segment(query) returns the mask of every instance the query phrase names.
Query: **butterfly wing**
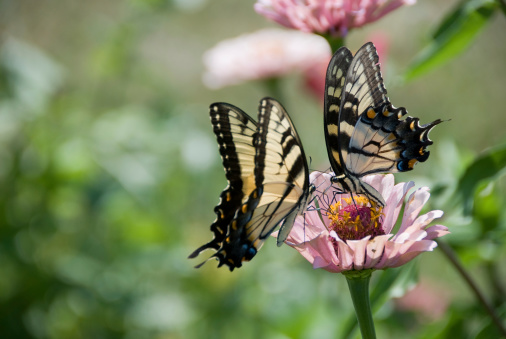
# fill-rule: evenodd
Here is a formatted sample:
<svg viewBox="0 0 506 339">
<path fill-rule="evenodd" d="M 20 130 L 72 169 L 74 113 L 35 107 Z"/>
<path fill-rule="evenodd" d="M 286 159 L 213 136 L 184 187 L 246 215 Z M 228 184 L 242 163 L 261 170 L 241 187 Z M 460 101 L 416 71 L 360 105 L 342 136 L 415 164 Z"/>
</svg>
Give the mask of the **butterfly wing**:
<svg viewBox="0 0 506 339">
<path fill-rule="evenodd" d="M 409 171 L 413 169 L 416 163 L 426 161 L 431 153 L 425 148 L 433 143 L 428 136 L 431 129 L 443 121 L 439 119 L 424 125 L 419 125 L 419 119 L 408 116 L 401 120 L 407 113 L 404 108 L 398 108 L 388 105 L 376 109 L 372 108 L 362 114 L 357 123 L 350 145 L 349 163 L 351 168 L 352 175 L 359 177 L 371 174 L 388 172 L 392 173 Z"/>
<path fill-rule="evenodd" d="M 255 168 L 255 176 L 256 188 L 238 211 L 229 233 L 217 255 L 221 263 L 228 265 L 231 270 L 242 265 L 242 261 L 251 259 L 282 220 L 289 217 L 292 224 L 286 223 L 280 234 L 286 238 L 293 224 L 292 213 L 298 213 L 300 208 L 306 203 L 309 190 L 309 170 L 301 142 L 293 124 L 285 109 L 275 99 L 265 98 L 260 101 L 258 124 L 258 128 L 254 143 L 256 147 Z"/>
<path fill-rule="evenodd" d="M 330 60 L 326 75 L 324 105 L 324 131 L 329 159 L 332 168 L 336 176 L 344 175 L 344 160 L 342 156 L 343 152 L 347 154 L 349 139 L 344 138 L 349 134 L 350 136 L 353 129 L 357 118 L 349 115 L 340 123 L 340 110 L 341 106 L 343 89 L 347 72 L 353 57 L 350 51 L 345 47 L 340 47 Z M 346 131 L 346 133 L 340 133 L 339 130 Z"/>
<path fill-rule="evenodd" d="M 382 78 L 379 65 L 379 58 L 373 43 L 367 43 L 356 54 L 348 71 L 344 96 L 344 101 L 350 102 L 344 106 L 351 106 L 355 113 L 359 114 L 349 141 L 346 170 L 348 177 L 359 178 L 370 174 L 387 172 L 392 173 L 412 170 L 415 163 L 425 161 L 430 153 L 425 148 L 433 143 L 428 137 L 430 130 L 442 120 L 437 120 L 422 126 L 418 124 L 419 119 L 407 116 L 407 112 L 404 107 L 396 108 L 390 103 Z M 350 86 L 350 92 L 346 89 Z M 355 86 L 359 90 L 354 90 Z M 354 101 L 357 105 L 352 104 Z"/>
<path fill-rule="evenodd" d="M 368 43 L 361 47 L 354 57 L 348 49 L 343 47 L 336 51 L 329 64 L 327 72 L 324 117 L 326 143 L 330 162 L 335 175 L 333 181 L 339 183 L 345 191 L 360 194 L 364 194 L 381 204 L 385 203 L 380 194 L 371 186 L 361 181 L 350 168 L 348 161 L 349 149 L 353 133 L 361 111 L 365 107 L 378 104 L 386 100 L 386 93 L 379 70 L 377 54 L 372 43 Z"/>
<path fill-rule="evenodd" d="M 306 158 L 300 138 L 292 121 L 287 112 L 281 104 L 272 98 L 263 98 L 260 105 L 258 134 L 255 140 L 257 148 L 257 166 L 255 173 L 257 187 L 263 186 L 264 195 L 270 195 L 273 199 L 270 208 L 270 220 L 266 225 L 270 235 L 280 220 L 285 219 L 278 234 L 276 245 L 280 246 L 286 239 L 293 225 L 296 216 L 306 209 L 309 195 L 309 171 Z M 284 187 L 277 188 L 280 182 L 284 182 Z"/>
<path fill-rule="evenodd" d="M 220 201 L 214 210 L 217 216 L 211 227 L 214 237 L 211 241 L 195 250 L 189 257 L 194 258 L 201 252 L 209 248 L 218 250 L 222 245 L 228 231 L 229 226 L 234 218 L 237 210 L 255 188 L 254 181 L 254 168 L 255 148 L 253 144 L 253 136 L 257 128 L 256 122 L 239 108 L 226 103 L 215 103 L 210 106 L 210 117 L 217 140 L 228 184 L 220 196 Z"/>
</svg>

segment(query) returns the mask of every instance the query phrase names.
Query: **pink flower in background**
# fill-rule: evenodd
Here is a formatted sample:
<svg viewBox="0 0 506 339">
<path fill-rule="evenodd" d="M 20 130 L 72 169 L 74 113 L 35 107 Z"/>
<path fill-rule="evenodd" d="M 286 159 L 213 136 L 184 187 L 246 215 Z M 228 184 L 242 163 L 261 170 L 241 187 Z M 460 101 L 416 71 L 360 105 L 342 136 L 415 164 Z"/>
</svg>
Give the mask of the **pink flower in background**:
<svg viewBox="0 0 506 339">
<path fill-rule="evenodd" d="M 281 76 L 295 70 L 302 72 L 325 59 L 328 64 L 331 54 L 330 47 L 325 39 L 319 36 L 300 32 L 275 29 L 265 29 L 254 33 L 242 35 L 236 38 L 225 40 L 206 52 L 203 57 L 206 70 L 203 79 L 205 85 L 211 88 L 218 88 L 239 83 L 250 80 L 271 78 Z"/>
<path fill-rule="evenodd" d="M 330 55 L 328 59 L 323 59 L 319 62 L 315 63 L 304 71 L 304 83 L 307 90 L 323 104 L 324 100 L 324 96 L 326 75 L 327 68 L 330 60 Z"/>
<path fill-rule="evenodd" d="M 371 33 L 365 41 L 371 41 L 374 45 L 378 54 L 379 60 L 381 64 L 382 73 L 384 73 L 384 70 L 387 58 L 388 52 L 390 48 L 390 37 L 387 33 L 378 30 Z"/>
<path fill-rule="evenodd" d="M 405 205 L 401 225 L 396 234 L 391 234 L 402 207 L 404 199 L 409 190 L 414 186 L 413 182 L 394 184 L 394 175 L 373 175 L 365 177 L 364 181 L 377 189 L 386 202 L 383 209 L 364 197 L 354 195 L 352 200 L 349 194 L 342 194 L 331 185 L 329 173 L 313 172 L 310 180 L 317 187 L 316 198 L 310 205 L 304 216 L 298 216 L 285 243 L 301 253 L 315 268 L 322 268 L 328 271 L 337 273 L 350 270 L 379 269 L 401 266 L 425 251 L 432 251 L 437 245 L 433 239 L 449 233 L 447 227 L 440 225 L 427 226 L 435 219 L 442 216 L 444 212 L 436 210 L 417 216 L 429 197 L 428 188 L 422 187 L 410 195 Z M 315 201 L 317 201 L 321 214 L 317 210 Z"/>
<path fill-rule="evenodd" d="M 401 310 L 407 310 L 414 311 L 420 314 L 422 317 L 432 321 L 440 319 L 444 316 L 449 306 L 452 293 L 448 289 L 441 286 L 437 286 L 430 282 L 422 279 L 413 289 L 409 291 L 402 297 L 394 300 L 397 308 Z"/>
<path fill-rule="evenodd" d="M 286 27 L 297 29 L 304 32 L 327 33 L 332 35 L 345 36 L 350 28 L 360 27 L 368 23 L 376 21 L 385 15 L 403 5 L 409 5 L 415 3 L 416 0 L 258 0 L 254 7 L 258 13 Z"/>
</svg>

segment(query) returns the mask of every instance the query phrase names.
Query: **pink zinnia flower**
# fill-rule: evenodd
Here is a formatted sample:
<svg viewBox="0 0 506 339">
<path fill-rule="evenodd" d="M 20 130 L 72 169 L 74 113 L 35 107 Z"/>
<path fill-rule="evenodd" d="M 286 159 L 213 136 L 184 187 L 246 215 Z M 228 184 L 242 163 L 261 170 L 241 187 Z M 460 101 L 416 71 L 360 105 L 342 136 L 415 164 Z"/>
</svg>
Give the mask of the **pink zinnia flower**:
<svg viewBox="0 0 506 339">
<path fill-rule="evenodd" d="M 418 215 L 430 196 L 427 186 L 420 188 L 410 195 L 405 205 L 400 229 L 393 235 L 393 230 L 407 193 L 414 186 L 413 182 L 394 184 L 393 174 L 367 176 L 363 180 L 374 187 L 383 196 L 386 203 L 383 209 L 364 197 L 355 195 L 351 198 L 349 194 L 343 194 L 330 184 L 330 173 L 312 172 L 311 181 L 317 188 L 316 196 L 304 216 L 298 216 L 286 243 L 301 253 L 316 268 L 322 268 L 328 271 L 337 273 L 350 270 L 381 269 L 401 266 L 425 251 L 432 251 L 437 245 L 433 239 L 449 233 L 447 227 L 440 225 L 427 226 L 436 218 L 440 218 L 444 213 L 438 209 L 422 215 Z"/>
<path fill-rule="evenodd" d="M 309 68 L 304 71 L 304 82 L 305 86 L 309 93 L 316 97 L 323 105 L 324 99 L 325 85 L 327 68 L 330 60 L 330 55 L 328 59 L 323 59 L 318 63 L 316 63 Z"/>
<path fill-rule="evenodd" d="M 360 27 L 368 23 L 376 21 L 388 13 L 403 5 L 409 5 L 415 3 L 416 0 L 258 0 L 254 7 L 258 13 L 286 27 L 297 29 L 305 32 L 328 33 L 334 35 L 345 36 L 350 28 Z"/>
<path fill-rule="evenodd" d="M 437 286 L 426 280 L 421 280 L 414 288 L 406 293 L 403 297 L 394 300 L 398 309 L 405 310 L 415 311 L 420 314 L 423 318 L 434 321 L 440 319 L 445 315 L 451 300 L 452 291 L 442 286 Z"/>
<path fill-rule="evenodd" d="M 209 88 L 217 88 L 240 83 L 247 80 L 264 79 L 281 76 L 293 71 L 304 71 L 324 60 L 328 63 L 331 55 L 330 47 L 325 39 L 319 36 L 299 32 L 276 29 L 265 29 L 249 34 L 245 34 L 235 38 L 222 41 L 205 53 L 203 59 L 207 70 L 202 79 Z"/>
</svg>

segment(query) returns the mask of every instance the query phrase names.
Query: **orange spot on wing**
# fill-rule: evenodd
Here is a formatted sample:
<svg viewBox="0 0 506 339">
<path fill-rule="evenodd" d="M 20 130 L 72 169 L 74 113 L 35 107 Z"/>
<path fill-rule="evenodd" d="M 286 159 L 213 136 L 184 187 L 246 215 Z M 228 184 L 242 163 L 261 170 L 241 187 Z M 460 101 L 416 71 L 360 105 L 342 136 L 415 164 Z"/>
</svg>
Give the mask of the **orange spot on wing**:
<svg viewBox="0 0 506 339">
<path fill-rule="evenodd" d="M 368 110 L 367 113 L 367 117 L 370 119 L 374 119 L 376 116 L 377 115 L 375 111 L 374 112 L 374 108 L 373 110 L 372 108 Z"/>
<path fill-rule="evenodd" d="M 415 164 L 418 162 L 416 159 L 411 159 L 408 164 L 408 167 L 411 169 L 413 169 Z"/>
</svg>

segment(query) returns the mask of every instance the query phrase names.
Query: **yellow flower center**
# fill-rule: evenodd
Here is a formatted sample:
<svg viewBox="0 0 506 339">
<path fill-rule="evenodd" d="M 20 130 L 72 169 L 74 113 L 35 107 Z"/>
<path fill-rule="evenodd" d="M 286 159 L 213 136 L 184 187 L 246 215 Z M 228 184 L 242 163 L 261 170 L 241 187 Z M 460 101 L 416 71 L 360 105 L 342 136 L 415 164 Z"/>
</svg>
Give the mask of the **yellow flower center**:
<svg viewBox="0 0 506 339">
<path fill-rule="evenodd" d="M 382 227 L 382 207 L 370 200 L 364 197 L 356 197 L 352 198 L 344 198 L 329 207 L 327 211 L 327 215 L 331 222 L 330 229 L 336 232 L 340 239 L 345 240 L 359 240 L 371 234 L 371 239 L 378 235 L 385 234 Z"/>
</svg>

